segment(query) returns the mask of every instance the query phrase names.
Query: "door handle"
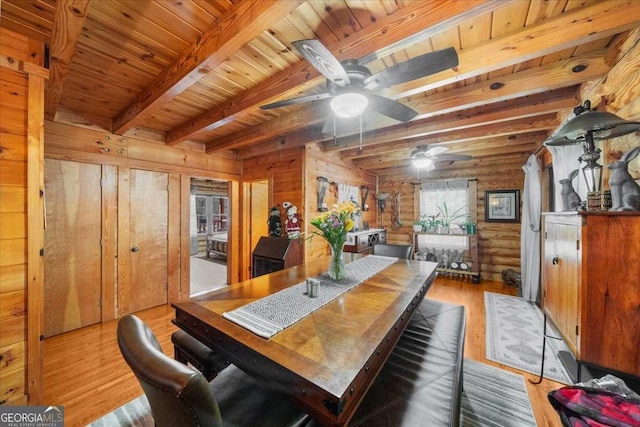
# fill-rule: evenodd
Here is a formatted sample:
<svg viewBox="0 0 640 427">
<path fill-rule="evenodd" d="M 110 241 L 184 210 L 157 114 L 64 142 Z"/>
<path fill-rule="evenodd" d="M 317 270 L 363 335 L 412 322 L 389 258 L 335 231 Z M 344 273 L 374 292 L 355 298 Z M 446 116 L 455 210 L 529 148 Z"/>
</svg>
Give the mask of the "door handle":
<svg viewBox="0 0 640 427">
<path fill-rule="evenodd" d="M 559 257 L 556 255 L 552 260 L 552 264 L 555 265 L 557 265 L 559 262 Z"/>
<path fill-rule="evenodd" d="M 134 246 L 131 248 L 131 252 L 135 252 L 133 253 L 139 252 L 139 248 L 138 246 Z"/>
</svg>

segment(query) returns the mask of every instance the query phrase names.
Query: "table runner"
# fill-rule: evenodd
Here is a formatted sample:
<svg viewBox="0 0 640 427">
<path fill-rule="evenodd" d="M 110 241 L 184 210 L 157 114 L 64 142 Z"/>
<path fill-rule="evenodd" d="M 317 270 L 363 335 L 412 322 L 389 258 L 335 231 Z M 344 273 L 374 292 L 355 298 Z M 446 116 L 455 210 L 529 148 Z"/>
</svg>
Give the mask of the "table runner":
<svg viewBox="0 0 640 427">
<path fill-rule="evenodd" d="M 224 317 L 262 337 L 269 338 L 300 320 L 344 293 L 377 274 L 396 262 L 398 258 L 373 255 L 369 255 L 345 265 L 346 278 L 338 281 L 331 280 L 327 273 L 315 277 L 320 283 L 319 297 L 311 298 L 304 294 L 307 290 L 306 281 L 297 284 L 228 312 L 222 313 Z"/>
</svg>

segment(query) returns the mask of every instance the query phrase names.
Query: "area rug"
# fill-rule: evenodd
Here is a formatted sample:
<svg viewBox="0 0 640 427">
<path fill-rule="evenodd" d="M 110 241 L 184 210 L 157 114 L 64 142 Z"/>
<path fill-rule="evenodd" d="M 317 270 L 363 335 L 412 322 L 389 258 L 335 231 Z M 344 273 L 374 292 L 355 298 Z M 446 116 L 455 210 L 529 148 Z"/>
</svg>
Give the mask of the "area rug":
<svg viewBox="0 0 640 427">
<path fill-rule="evenodd" d="M 538 307 L 522 298 L 500 294 L 485 292 L 486 330 L 486 358 L 523 371 L 535 374 L 540 374 L 544 317 Z M 569 351 L 563 341 L 554 339 L 547 339 L 547 347 L 545 353 L 545 362 L 544 377 L 566 384 L 572 384 L 570 377 L 557 356 L 559 350 Z M 549 325 L 547 335 L 556 335 Z"/>
<path fill-rule="evenodd" d="M 525 383 L 522 376 L 469 359 L 465 359 L 463 376 L 464 388 L 461 399 L 461 427 L 535 427 L 536 425 Z M 89 425 L 91 427 L 153 427 L 154 423 L 146 397 L 143 395 L 124 405 Z"/>
</svg>

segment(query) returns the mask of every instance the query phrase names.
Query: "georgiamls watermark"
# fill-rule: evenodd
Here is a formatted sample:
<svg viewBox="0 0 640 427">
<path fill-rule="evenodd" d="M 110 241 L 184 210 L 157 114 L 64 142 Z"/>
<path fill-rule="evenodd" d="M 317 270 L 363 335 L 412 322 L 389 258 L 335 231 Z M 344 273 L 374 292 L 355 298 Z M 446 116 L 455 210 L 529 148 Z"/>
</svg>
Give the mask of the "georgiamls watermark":
<svg viewBox="0 0 640 427">
<path fill-rule="evenodd" d="M 0 427 L 64 427 L 64 406 L 8 406 L 2 405 L 0 408 Z"/>
</svg>

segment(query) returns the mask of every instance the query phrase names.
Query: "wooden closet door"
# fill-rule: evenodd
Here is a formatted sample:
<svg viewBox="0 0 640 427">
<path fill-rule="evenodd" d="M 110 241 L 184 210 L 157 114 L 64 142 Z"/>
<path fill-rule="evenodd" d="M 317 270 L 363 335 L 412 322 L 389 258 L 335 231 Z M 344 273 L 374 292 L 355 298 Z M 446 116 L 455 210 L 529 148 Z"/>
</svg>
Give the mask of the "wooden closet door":
<svg viewBox="0 0 640 427">
<path fill-rule="evenodd" d="M 60 160 L 47 159 L 45 163 L 46 219 L 44 262 L 44 324 L 46 337 L 101 322 L 101 202 L 101 166 Z"/>
<path fill-rule="evenodd" d="M 168 303 L 168 174 L 142 170 L 119 168 L 119 226 L 118 297 L 119 315 L 133 312 Z"/>
</svg>

